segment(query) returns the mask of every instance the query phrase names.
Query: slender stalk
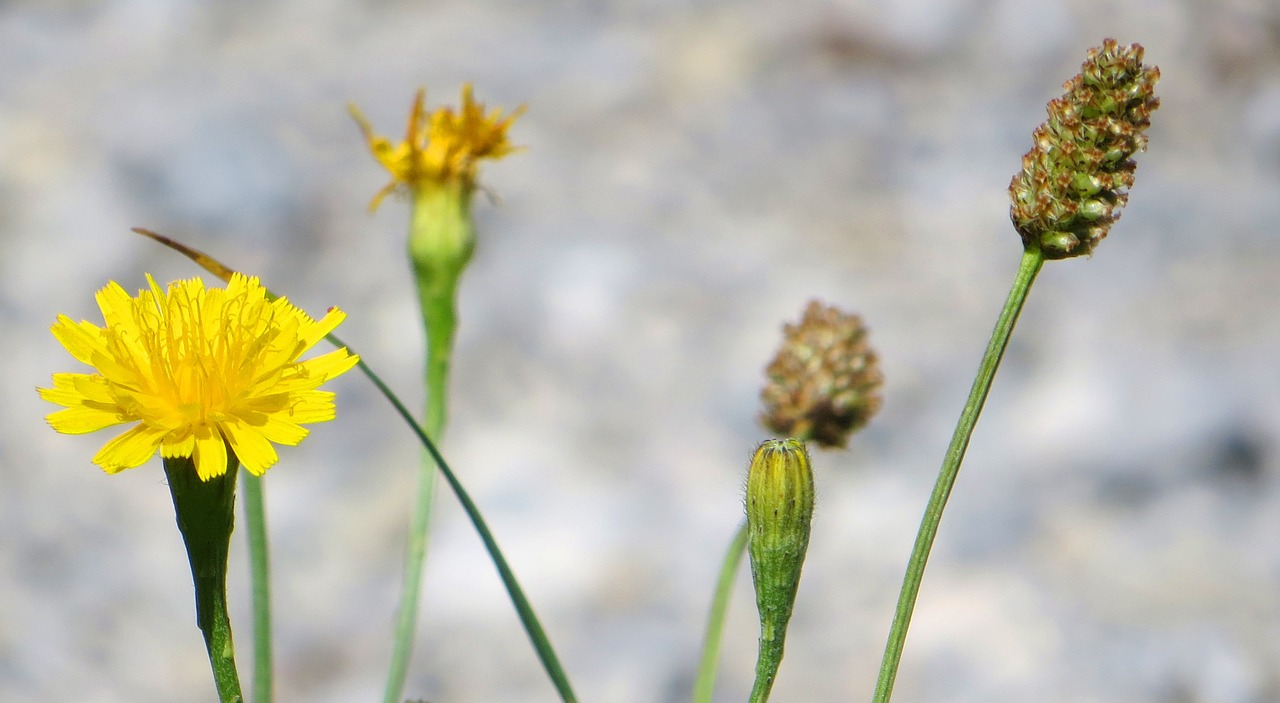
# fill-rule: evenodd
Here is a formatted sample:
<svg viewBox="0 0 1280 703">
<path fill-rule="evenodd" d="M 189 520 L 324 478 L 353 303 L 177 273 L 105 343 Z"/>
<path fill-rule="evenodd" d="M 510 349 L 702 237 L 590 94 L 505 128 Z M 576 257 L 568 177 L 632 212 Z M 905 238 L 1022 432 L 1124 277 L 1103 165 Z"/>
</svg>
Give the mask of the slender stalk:
<svg viewBox="0 0 1280 703">
<path fill-rule="evenodd" d="M 726 617 L 736 573 L 746 552 L 747 536 L 747 526 L 744 520 L 732 539 L 724 557 L 715 589 L 706 627 L 702 652 L 692 698 L 692 703 L 710 703 L 714 688 Z"/>
<path fill-rule="evenodd" d="M 748 703 L 767 703 L 773 685 L 779 669 L 783 654 L 783 638 L 771 633 L 772 636 L 762 636 L 760 641 L 755 680 L 748 699 Z"/>
<path fill-rule="evenodd" d="M 406 545 L 405 569 L 402 577 L 401 598 L 396 620 L 392 653 L 383 703 L 397 703 L 402 696 L 415 637 L 423 574 L 427 554 L 430 520 L 433 510 L 438 476 L 435 463 L 425 455 L 419 466 L 413 512 Z M 443 392 L 437 393 L 432 390 L 434 386 L 428 384 L 427 423 L 427 436 L 439 438 L 444 413 L 434 411 L 437 402 L 444 403 Z"/>
<path fill-rule="evenodd" d="M 361 359 L 358 365 L 395 409 L 421 442 L 456 496 L 483 542 L 494 564 L 545 670 L 564 703 L 573 703 L 577 700 L 567 676 L 539 620 L 476 505 L 464 488 L 427 433 L 393 392 Z M 329 339 L 336 345 L 350 347 L 330 334 Z"/>
<path fill-rule="evenodd" d="M 406 545 L 405 569 L 402 577 L 401 600 L 398 608 L 393 639 L 393 646 L 383 703 L 398 703 L 403 692 L 415 636 L 423 572 L 426 559 L 429 526 L 437 483 L 437 477 L 435 465 L 425 459 L 420 463 L 413 512 Z"/>
<path fill-rule="evenodd" d="M 886 703 L 890 700 L 912 615 L 929 555 L 937 533 L 942 514 L 954 484 L 967 447 L 991 386 L 993 379 L 1029 291 L 1045 260 L 1042 252 L 1036 247 L 1025 250 L 1010 292 L 994 329 L 969 395 L 944 458 L 937 480 L 929 499 L 907 567 L 878 678 L 873 701 L 877 703 Z"/>
<path fill-rule="evenodd" d="M 273 696 L 273 662 L 269 559 L 263 479 L 244 471 L 242 480 L 243 500 L 249 557 L 253 622 L 253 657 L 254 663 L 252 687 L 254 703 L 271 703 Z"/>
<path fill-rule="evenodd" d="M 469 236 L 470 220 L 459 208 L 461 201 L 457 191 L 424 189 L 415 196 L 411 217 L 409 251 L 414 270 L 427 345 L 424 379 L 426 392 L 425 431 L 434 442 L 440 440 L 447 419 L 447 392 L 452 349 L 457 327 L 456 300 L 461 268 L 441 264 L 437 252 L 441 238 L 451 241 Z M 393 641 L 393 648 L 384 695 L 384 703 L 398 703 L 402 695 L 414 643 L 437 479 L 436 465 L 425 455 L 420 466 L 411 522 L 406 547 L 405 567 Z"/>
</svg>

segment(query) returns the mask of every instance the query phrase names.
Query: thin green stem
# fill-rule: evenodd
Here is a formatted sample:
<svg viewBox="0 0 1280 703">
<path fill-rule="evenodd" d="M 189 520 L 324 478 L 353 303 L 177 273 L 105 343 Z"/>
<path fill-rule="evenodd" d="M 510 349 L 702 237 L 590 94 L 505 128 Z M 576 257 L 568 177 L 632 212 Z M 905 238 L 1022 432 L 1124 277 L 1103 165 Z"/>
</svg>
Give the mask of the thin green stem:
<svg viewBox="0 0 1280 703">
<path fill-rule="evenodd" d="M 402 696 L 415 637 L 423 575 L 428 550 L 430 521 L 433 510 L 438 476 L 435 463 L 427 456 L 420 462 L 411 521 L 406 544 L 405 569 L 402 578 L 401 599 L 397 613 L 392 652 L 383 703 L 397 703 Z M 429 437 L 439 439 L 444 423 L 445 384 L 447 377 L 447 359 L 443 364 L 435 363 L 429 350 L 426 375 L 427 379 L 426 431 Z M 433 384 L 433 368 L 439 375 Z M 428 348 L 434 352 L 434 344 Z"/>
<path fill-rule="evenodd" d="M 785 632 L 777 635 L 768 637 L 762 636 L 760 640 L 755 679 L 752 690 L 748 698 L 749 703 L 766 703 L 777 675 L 783 655 L 783 639 Z"/>
<path fill-rule="evenodd" d="M 243 500 L 249 557 L 253 622 L 253 655 L 254 665 L 252 687 L 254 703 L 271 703 L 273 696 L 273 667 L 272 630 L 268 541 L 267 535 L 263 479 L 246 471 L 242 473 Z"/>
<path fill-rule="evenodd" d="M 413 266 L 427 346 L 424 376 L 426 395 L 424 422 L 426 433 L 434 441 L 439 441 L 446 423 L 448 382 L 452 349 L 457 327 L 456 302 L 459 278 L 471 254 L 474 239 L 469 213 L 469 196 L 465 188 L 455 184 L 418 189 L 412 206 L 408 253 Z M 418 483 L 406 548 L 405 568 L 383 703 L 397 703 L 402 695 L 414 643 L 437 479 L 436 466 L 425 455 L 419 468 Z"/>
<path fill-rule="evenodd" d="M 397 612 L 390 663 L 383 703 L 397 703 L 402 696 L 415 637 L 423 573 L 427 552 L 429 525 L 435 498 L 437 475 L 435 465 L 425 458 L 420 462 L 412 517 L 406 544 L 405 569 L 402 576 L 401 599 Z"/>
<path fill-rule="evenodd" d="M 424 429 L 413 417 L 407 408 L 383 381 L 367 365 L 362 358 L 358 366 L 391 404 L 424 446 L 460 503 L 483 542 L 494 564 L 544 668 L 564 703 L 573 703 L 577 700 L 566 674 L 539 620 L 476 505 Z M 327 338 L 335 345 L 350 347 L 332 335 Z"/>
<path fill-rule="evenodd" d="M 691 703 L 710 703 L 714 688 L 726 617 L 736 573 L 746 552 L 747 536 L 747 527 L 745 519 L 736 532 L 725 554 L 716 585 L 708 618 L 701 657 Z"/>
<path fill-rule="evenodd" d="M 425 455 L 419 465 L 412 517 L 406 544 L 405 569 L 402 577 L 401 596 L 394 632 L 393 646 L 383 703 L 398 703 L 403 692 L 415 638 L 423 575 L 428 550 L 430 521 L 433 510 L 438 476 L 435 463 Z M 426 373 L 427 380 L 426 429 L 428 436 L 438 440 L 444 424 L 445 385 L 447 377 L 447 360 L 442 364 L 434 363 L 435 345 L 430 345 Z M 438 377 L 433 374 L 433 369 L 437 369 Z"/>
<path fill-rule="evenodd" d="M 907 567 L 878 678 L 873 701 L 877 703 L 888 703 L 891 697 L 908 630 L 929 555 L 937 533 L 942 514 L 954 484 L 967 447 L 991 386 L 993 379 L 1029 291 L 1044 262 L 1043 253 L 1038 249 L 1028 249 L 1024 253 L 1014 281 L 984 354 L 969 396 L 963 409 L 926 508 Z"/>
</svg>

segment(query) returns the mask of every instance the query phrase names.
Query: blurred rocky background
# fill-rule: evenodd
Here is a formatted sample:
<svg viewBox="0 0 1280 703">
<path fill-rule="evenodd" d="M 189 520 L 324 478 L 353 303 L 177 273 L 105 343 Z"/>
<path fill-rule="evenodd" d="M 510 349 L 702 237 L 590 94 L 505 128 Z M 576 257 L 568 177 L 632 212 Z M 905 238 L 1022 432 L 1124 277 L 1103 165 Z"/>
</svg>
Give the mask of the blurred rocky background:
<svg viewBox="0 0 1280 703">
<path fill-rule="evenodd" d="M 447 454 L 491 520 L 585 702 L 687 701 L 715 573 L 740 516 L 743 474 L 756 441 L 762 366 L 811 296 L 864 314 L 886 369 L 885 409 L 845 452 L 816 454 L 819 513 L 775 701 L 868 701 L 908 551 L 933 478 L 1020 254 L 1004 193 L 1048 101 L 1104 36 L 1142 44 L 1163 73 L 1161 100 L 1128 209 L 1092 259 L 1048 263 L 1035 288 L 968 455 L 925 580 L 895 702 L 1258 703 L 1280 699 L 1280 5 L 1266 0 L 508 1 L 13 1 L 0 3 L 0 464 L 0 700 L 199 703 L 215 697 L 194 616 L 189 575 L 159 463 L 107 477 L 89 461 L 111 433 L 69 438 L 50 431 L 34 387 L 77 365 L 46 331 L 58 312 L 101 322 L 91 294 L 112 278 L 130 289 L 200 273 L 191 263 L 128 231 L 144 225 L 210 252 L 318 313 L 335 304 L 351 314 L 340 333 L 416 407 L 421 404 L 419 324 L 403 249 L 408 205 L 391 199 L 372 217 L 364 206 L 387 178 L 366 152 L 344 104 L 355 101 L 384 134 L 400 135 L 415 88 L 426 85 L 430 105 L 455 102 L 464 81 L 489 105 L 529 107 L 511 133 L 528 150 L 484 167 L 483 182 L 501 201 L 476 203 L 482 241 L 464 284 Z M 338 380 L 339 414 L 268 474 L 280 702 L 380 701 L 419 446 L 360 376 Z M 473 530 L 446 492 L 440 500 L 408 696 L 443 703 L 556 701 Z M 749 688 L 757 631 L 746 570 L 735 593 L 716 701 L 743 701 Z M 250 668 L 243 543 L 232 558 L 243 676 Z"/>
</svg>

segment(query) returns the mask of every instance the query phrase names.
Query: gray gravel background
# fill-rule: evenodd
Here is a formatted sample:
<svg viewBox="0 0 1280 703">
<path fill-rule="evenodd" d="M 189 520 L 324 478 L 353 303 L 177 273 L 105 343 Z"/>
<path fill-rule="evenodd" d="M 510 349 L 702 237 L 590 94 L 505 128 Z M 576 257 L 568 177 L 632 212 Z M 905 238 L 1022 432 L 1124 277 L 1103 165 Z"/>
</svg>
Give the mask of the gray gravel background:
<svg viewBox="0 0 1280 703">
<path fill-rule="evenodd" d="M 503 201 L 476 207 L 483 238 L 462 293 L 453 413 L 445 450 L 489 516 L 586 702 L 687 701 L 715 569 L 740 516 L 742 472 L 761 431 L 754 422 L 761 370 L 789 321 L 813 295 L 864 314 L 888 378 L 884 411 L 849 451 L 817 456 L 820 509 L 775 701 L 868 701 L 907 552 L 939 461 L 1021 250 L 1006 217 L 1005 189 L 1046 103 L 1104 36 L 1143 43 L 1163 74 L 1160 108 L 1126 215 L 1092 259 L 1049 264 L 1037 284 L 972 445 L 925 582 L 895 702 L 1250 703 L 1280 700 L 1280 238 L 1280 8 L 1268 0 L 705 2 L 117 2 L 0 3 L 0 340 L 7 368 L 0 385 L 0 701 L 212 702 L 213 690 L 194 620 L 188 574 L 158 462 L 109 478 L 88 461 L 109 434 L 72 438 L 50 432 L 33 388 L 76 366 L 46 331 L 58 312 L 100 321 L 91 293 L 112 278 L 129 287 L 196 274 L 193 266 L 127 231 L 145 225 L 210 251 L 317 313 L 338 304 L 351 314 L 340 333 L 415 406 L 421 403 L 419 326 L 402 251 L 407 206 L 391 200 L 372 218 L 363 207 L 386 178 L 365 152 L 343 104 L 354 100 L 384 133 L 399 134 L 415 87 L 427 85 L 431 104 L 454 100 L 466 80 L 488 104 L 530 106 L 511 134 L 529 150 L 484 168 L 484 181 Z M 354 373 L 337 382 L 340 418 L 285 455 L 268 484 L 276 591 L 279 701 L 379 701 L 418 447 L 389 410 Z M 441 501 L 408 694 L 438 703 L 555 701 L 478 541 L 451 499 Z M 745 573 L 735 594 L 717 701 L 745 700 L 754 653 L 754 607 Z M 242 544 L 236 542 L 234 598 L 242 622 L 247 608 Z M 248 621 L 239 652 L 248 676 Z"/>
</svg>

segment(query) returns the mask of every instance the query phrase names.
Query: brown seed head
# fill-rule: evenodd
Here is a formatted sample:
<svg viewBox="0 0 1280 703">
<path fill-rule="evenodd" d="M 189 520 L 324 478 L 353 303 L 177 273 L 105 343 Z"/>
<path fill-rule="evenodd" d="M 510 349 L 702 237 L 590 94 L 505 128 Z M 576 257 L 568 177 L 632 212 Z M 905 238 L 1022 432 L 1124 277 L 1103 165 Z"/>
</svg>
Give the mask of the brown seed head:
<svg viewBox="0 0 1280 703">
<path fill-rule="evenodd" d="M 765 409 L 760 421 L 771 433 L 812 441 L 825 448 L 845 447 L 852 433 L 865 425 L 881 406 L 880 390 L 883 382 L 876 353 L 867 342 L 867 331 L 860 318 L 814 300 L 809 303 L 799 324 L 785 324 L 783 345 L 765 371 L 768 379 L 761 393 Z"/>
<path fill-rule="evenodd" d="M 1142 65 L 1143 49 L 1138 43 L 1121 48 L 1114 39 L 1106 39 L 1101 47 L 1091 48 L 1079 74 L 1064 83 L 1065 94 L 1047 104 L 1048 119 L 1033 132 L 1033 148 L 1023 158 L 1021 171 L 1013 177 L 1009 190 L 1011 201 L 1010 217 L 1028 248 L 1040 248 L 1050 260 L 1090 254 L 1104 237 L 1126 203 L 1134 178 L 1135 162 L 1130 157 L 1146 148 L 1150 114 L 1160 105 L 1153 89 L 1160 76 L 1158 67 Z"/>
</svg>

